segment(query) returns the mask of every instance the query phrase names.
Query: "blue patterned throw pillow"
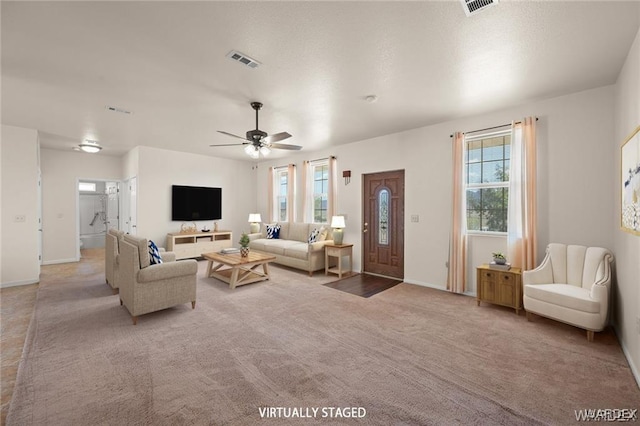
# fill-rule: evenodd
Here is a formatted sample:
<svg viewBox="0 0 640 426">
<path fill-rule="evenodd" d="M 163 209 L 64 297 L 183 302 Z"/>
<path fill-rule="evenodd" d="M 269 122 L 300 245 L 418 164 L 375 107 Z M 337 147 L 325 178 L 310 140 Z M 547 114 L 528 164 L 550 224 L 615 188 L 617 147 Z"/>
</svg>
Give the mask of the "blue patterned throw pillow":
<svg viewBox="0 0 640 426">
<path fill-rule="evenodd" d="M 280 231 L 281 228 L 279 224 L 275 224 L 271 225 L 266 225 L 266 229 L 267 239 L 279 239 Z"/>
<path fill-rule="evenodd" d="M 154 242 L 150 240 L 148 243 L 150 260 L 150 264 L 159 264 L 163 263 L 161 258 L 160 253 L 158 248 Z"/>
<path fill-rule="evenodd" d="M 319 240 L 320 234 L 320 230 L 316 228 L 312 230 L 308 238 L 308 243 L 313 243 Z"/>
</svg>

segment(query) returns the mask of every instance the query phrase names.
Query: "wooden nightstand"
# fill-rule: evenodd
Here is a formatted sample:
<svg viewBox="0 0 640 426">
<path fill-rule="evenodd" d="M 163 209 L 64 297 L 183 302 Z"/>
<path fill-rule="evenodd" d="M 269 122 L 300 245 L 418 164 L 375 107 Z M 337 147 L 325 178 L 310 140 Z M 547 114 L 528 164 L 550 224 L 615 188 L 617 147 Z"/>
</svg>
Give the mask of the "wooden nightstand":
<svg viewBox="0 0 640 426">
<path fill-rule="evenodd" d="M 487 265 L 477 266 L 477 303 L 479 307 L 481 301 L 509 307 L 514 308 L 517 314 L 519 314 L 519 309 L 523 309 L 522 294 L 521 268 L 512 268 L 506 271 L 491 268 Z"/>
<path fill-rule="evenodd" d="M 350 272 L 353 266 L 352 255 L 353 244 L 348 244 L 336 245 L 326 244 L 325 247 L 325 275 L 328 275 L 329 272 L 333 273 L 338 274 L 339 278 L 341 279 L 344 272 Z M 338 266 L 330 268 L 329 265 L 329 257 L 338 257 Z M 342 258 L 345 256 L 349 256 L 349 268 L 343 271 Z"/>
</svg>

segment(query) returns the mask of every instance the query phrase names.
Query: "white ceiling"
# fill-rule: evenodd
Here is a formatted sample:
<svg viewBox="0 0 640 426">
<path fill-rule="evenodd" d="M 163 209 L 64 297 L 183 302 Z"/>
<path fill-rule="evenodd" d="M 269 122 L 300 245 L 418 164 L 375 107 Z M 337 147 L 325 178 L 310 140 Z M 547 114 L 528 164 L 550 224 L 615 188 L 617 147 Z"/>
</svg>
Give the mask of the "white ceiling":
<svg viewBox="0 0 640 426">
<path fill-rule="evenodd" d="M 241 135 L 255 126 L 250 101 L 264 102 L 259 128 L 269 133 L 288 131 L 294 137 L 282 142 L 302 145 L 304 150 L 315 150 L 538 100 L 614 83 L 640 25 L 640 2 L 512 2 L 507 0 L 467 19 L 458 0 L 443 2 L 1 2 L 2 72 L 2 123 L 40 130 L 42 146 L 69 150 L 86 138 L 97 140 L 105 147 L 100 155 L 121 155 L 137 145 L 142 145 L 223 157 L 247 159 L 241 147 L 212 148 L 208 145 L 241 142 L 215 132 L 219 129 Z M 262 62 L 262 67 L 253 70 L 225 57 L 233 48 Z M 129 116 L 106 111 L 107 104 L 134 112 Z M 364 98 L 374 93 L 380 100 L 368 104 Z"/>
</svg>

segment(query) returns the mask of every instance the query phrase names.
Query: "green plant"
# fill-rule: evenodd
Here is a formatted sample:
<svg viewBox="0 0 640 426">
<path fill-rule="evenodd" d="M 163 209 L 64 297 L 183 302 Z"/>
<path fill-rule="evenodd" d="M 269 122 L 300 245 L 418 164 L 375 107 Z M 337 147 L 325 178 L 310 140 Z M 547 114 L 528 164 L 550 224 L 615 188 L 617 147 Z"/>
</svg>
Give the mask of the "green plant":
<svg viewBox="0 0 640 426">
<path fill-rule="evenodd" d="M 506 259 L 505 255 L 503 253 L 499 252 L 495 252 L 493 253 L 492 254 L 494 259 Z"/>
<path fill-rule="evenodd" d="M 248 247 L 250 242 L 250 239 L 247 233 L 242 233 L 239 243 L 241 247 Z"/>
</svg>

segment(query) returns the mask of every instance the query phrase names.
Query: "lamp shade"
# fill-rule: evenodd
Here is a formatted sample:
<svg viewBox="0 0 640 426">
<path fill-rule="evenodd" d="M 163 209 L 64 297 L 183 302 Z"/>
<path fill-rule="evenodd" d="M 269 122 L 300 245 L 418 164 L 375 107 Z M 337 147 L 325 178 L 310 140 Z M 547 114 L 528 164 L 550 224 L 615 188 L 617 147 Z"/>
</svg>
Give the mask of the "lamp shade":
<svg viewBox="0 0 640 426">
<path fill-rule="evenodd" d="M 248 222 L 253 223 L 260 223 L 261 221 L 261 215 L 258 213 L 253 213 L 249 215 Z"/>
<path fill-rule="evenodd" d="M 332 216 L 331 225 L 332 228 L 346 228 L 344 216 Z"/>
</svg>

